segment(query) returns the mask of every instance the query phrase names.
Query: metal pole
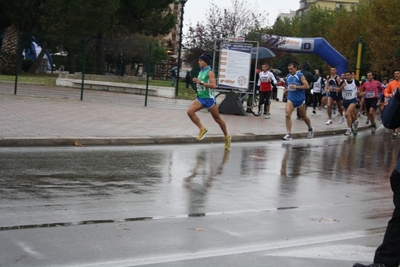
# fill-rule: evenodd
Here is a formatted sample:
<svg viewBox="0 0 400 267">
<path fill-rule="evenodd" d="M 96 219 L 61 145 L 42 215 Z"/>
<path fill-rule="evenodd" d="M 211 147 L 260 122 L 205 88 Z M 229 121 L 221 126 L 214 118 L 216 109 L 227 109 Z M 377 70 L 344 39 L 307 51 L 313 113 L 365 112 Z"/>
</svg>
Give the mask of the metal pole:
<svg viewBox="0 0 400 267">
<path fill-rule="evenodd" d="M 179 84 L 180 73 L 181 63 L 181 58 L 182 40 L 182 33 L 183 23 L 184 7 L 187 0 L 180 0 L 181 5 L 180 18 L 180 30 L 179 37 L 178 56 L 178 60 L 177 73 L 177 77 L 175 91 L 175 96 L 179 95 L 178 94 Z"/>
<path fill-rule="evenodd" d="M 257 46 L 257 52 L 255 62 L 254 71 L 255 69 L 254 73 L 253 82 L 254 80 L 253 87 L 253 97 L 255 97 L 256 91 L 256 83 L 259 81 L 256 81 L 257 74 L 256 71 L 257 71 L 258 59 L 259 42 L 258 41 L 256 42 Z"/>
<path fill-rule="evenodd" d="M 361 60 L 362 58 L 362 47 L 363 45 L 362 40 L 362 36 L 360 36 L 359 39 L 357 49 L 357 53 L 356 70 L 356 79 L 360 79 Z"/>
<path fill-rule="evenodd" d="M 150 43 L 149 46 L 148 60 L 147 65 L 147 69 L 146 74 L 147 72 L 146 84 L 145 101 L 145 102 L 144 106 L 147 106 L 148 91 L 149 83 L 150 72 L 151 64 L 151 57 L 152 43 Z"/>
<path fill-rule="evenodd" d="M 83 100 L 84 82 L 84 78 L 86 69 L 86 62 L 87 52 L 87 48 L 88 38 L 85 38 L 84 41 L 84 47 L 83 64 L 82 74 L 81 91 L 81 95 L 80 100 Z"/>
</svg>

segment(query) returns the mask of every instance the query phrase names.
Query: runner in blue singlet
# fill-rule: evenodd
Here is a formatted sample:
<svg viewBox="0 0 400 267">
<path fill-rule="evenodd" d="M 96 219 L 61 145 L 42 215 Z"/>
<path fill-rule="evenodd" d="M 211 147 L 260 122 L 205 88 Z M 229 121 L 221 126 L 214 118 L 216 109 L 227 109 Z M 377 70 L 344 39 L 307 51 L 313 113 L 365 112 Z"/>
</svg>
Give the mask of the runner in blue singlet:
<svg viewBox="0 0 400 267">
<path fill-rule="evenodd" d="M 309 118 L 307 117 L 306 112 L 305 90 L 309 90 L 310 87 L 306 79 L 302 73 L 298 71 L 298 67 L 296 63 L 290 63 L 288 66 L 289 73 L 286 79 L 286 84 L 288 89 L 287 101 L 285 109 L 287 134 L 281 139 L 286 140 L 292 140 L 291 130 L 292 124 L 291 116 L 294 109 L 298 107 L 299 114 L 300 116 L 308 126 L 308 134 L 307 138 L 309 139 L 313 138 L 314 132 Z"/>
</svg>

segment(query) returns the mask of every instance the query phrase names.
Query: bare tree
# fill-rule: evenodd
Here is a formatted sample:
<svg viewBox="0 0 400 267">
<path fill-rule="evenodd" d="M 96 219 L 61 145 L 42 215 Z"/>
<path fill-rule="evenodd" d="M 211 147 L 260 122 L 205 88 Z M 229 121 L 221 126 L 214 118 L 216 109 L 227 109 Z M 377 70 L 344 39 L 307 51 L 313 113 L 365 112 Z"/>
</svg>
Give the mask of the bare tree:
<svg viewBox="0 0 400 267">
<path fill-rule="evenodd" d="M 209 52 L 213 50 L 215 40 L 225 39 L 229 37 L 245 37 L 249 32 L 259 30 L 267 21 L 266 16 L 269 14 L 265 11 L 260 10 L 260 6 L 256 3 L 253 7 L 245 0 L 231 0 L 232 6 L 228 8 L 221 8 L 212 1 L 209 8 L 206 13 L 206 22 L 197 22 L 195 26 L 189 25 L 189 29 L 185 37 L 186 41 L 184 45 L 189 51 L 187 59 L 187 63 L 196 64 L 199 54 L 200 53 L 205 51 Z"/>
</svg>

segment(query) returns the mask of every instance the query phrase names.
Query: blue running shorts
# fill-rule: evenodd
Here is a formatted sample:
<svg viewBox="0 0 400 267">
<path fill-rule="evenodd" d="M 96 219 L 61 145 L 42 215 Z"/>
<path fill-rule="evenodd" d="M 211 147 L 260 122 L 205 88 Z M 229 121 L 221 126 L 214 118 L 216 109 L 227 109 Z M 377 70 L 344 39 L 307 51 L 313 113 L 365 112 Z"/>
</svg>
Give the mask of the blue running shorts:
<svg viewBox="0 0 400 267">
<path fill-rule="evenodd" d="M 349 109 L 348 108 L 352 103 L 357 104 L 357 100 L 358 99 L 354 98 L 349 100 L 344 99 L 343 102 L 343 106 L 345 109 Z"/>
<path fill-rule="evenodd" d="M 204 108 L 208 109 L 212 108 L 215 104 L 216 102 L 214 98 L 200 98 L 198 96 L 196 100 L 200 102 Z"/>
<path fill-rule="evenodd" d="M 295 109 L 296 108 L 301 107 L 304 103 L 305 105 L 305 100 L 298 100 L 296 101 L 288 99 L 290 101 L 291 101 Z"/>
</svg>

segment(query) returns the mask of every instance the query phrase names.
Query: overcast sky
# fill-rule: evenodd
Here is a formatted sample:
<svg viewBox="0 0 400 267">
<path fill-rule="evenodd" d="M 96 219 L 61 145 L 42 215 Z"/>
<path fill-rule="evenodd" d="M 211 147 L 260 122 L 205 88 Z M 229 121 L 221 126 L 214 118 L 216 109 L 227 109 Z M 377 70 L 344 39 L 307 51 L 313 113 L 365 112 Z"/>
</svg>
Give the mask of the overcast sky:
<svg viewBox="0 0 400 267">
<path fill-rule="evenodd" d="M 290 12 L 290 10 L 295 10 L 299 9 L 300 3 L 299 5 L 300 0 L 246 0 L 249 5 L 249 9 L 259 12 L 265 10 L 268 15 L 267 17 L 268 21 L 262 26 L 272 26 L 274 23 L 279 13 L 286 12 Z M 197 21 L 205 21 L 205 14 L 209 9 L 211 0 L 188 0 L 185 5 L 184 14 L 184 27 L 183 31 L 184 33 L 188 30 L 187 25 L 190 21 L 194 27 Z M 232 0 L 215 0 L 212 2 L 221 8 L 232 8 Z"/>
</svg>

